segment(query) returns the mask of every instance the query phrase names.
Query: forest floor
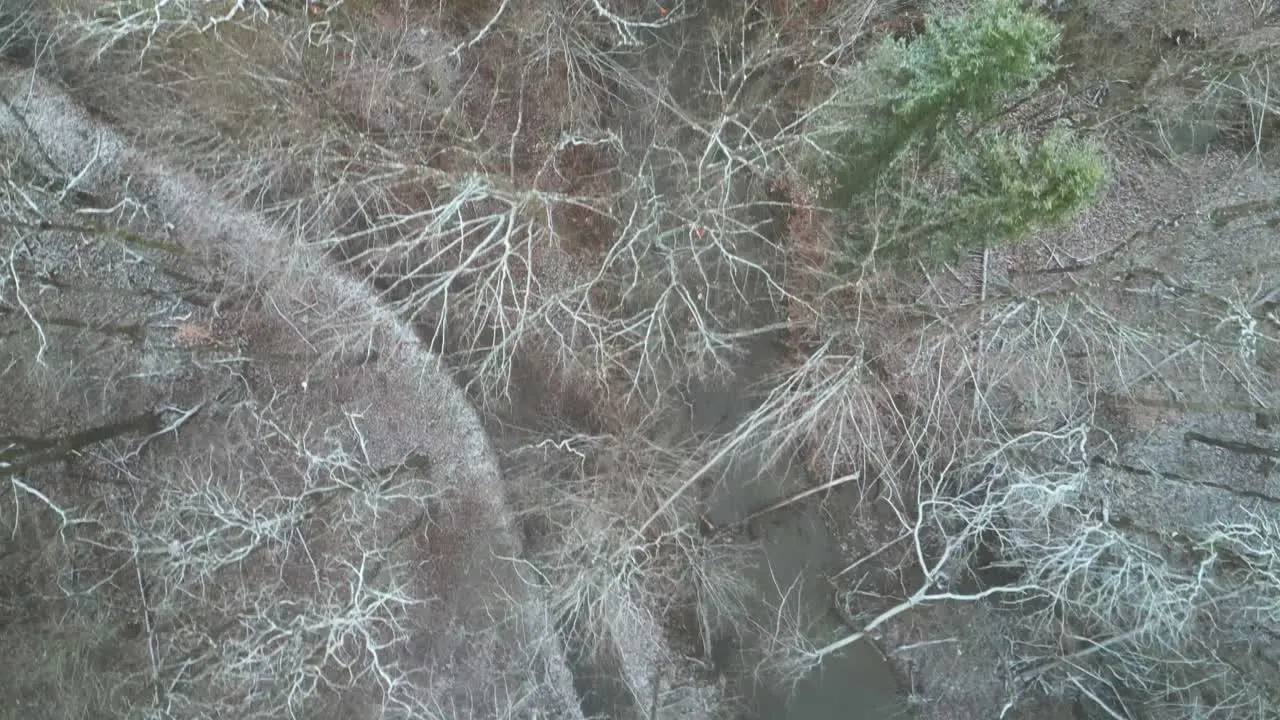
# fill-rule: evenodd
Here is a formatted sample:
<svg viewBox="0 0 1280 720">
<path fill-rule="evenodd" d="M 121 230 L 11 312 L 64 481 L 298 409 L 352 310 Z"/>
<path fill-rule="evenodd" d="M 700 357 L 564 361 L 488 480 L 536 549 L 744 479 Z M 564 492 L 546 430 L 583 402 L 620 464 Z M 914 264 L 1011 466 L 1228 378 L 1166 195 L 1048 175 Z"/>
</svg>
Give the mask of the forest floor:
<svg viewBox="0 0 1280 720">
<path fill-rule="evenodd" d="M 1280 282 L 1273 230 L 1280 221 L 1269 67 L 1280 64 L 1280 13 L 1261 0 L 1135 5 L 1077 1 L 1035 7 L 1062 27 L 1058 72 L 994 121 L 1004 133 L 1068 126 L 1106 150 L 1109 180 L 1098 202 L 1067 224 L 941 265 L 842 256 L 843 236 L 894 225 L 892 204 L 873 192 L 853 219 L 820 206 L 829 134 L 861 121 L 874 47 L 927 33 L 925 15 L 961 13 L 969 4 L 848 0 L 683 3 L 589 0 L 279 0 L 0 0 L 0 261 L 0 472 L 13 496 L 0 512 L 2 696 L 14 717 L 798 718 L 1273 718 L 1280 709 L 1280 475 L 1276 475 Z"/>
</svg>

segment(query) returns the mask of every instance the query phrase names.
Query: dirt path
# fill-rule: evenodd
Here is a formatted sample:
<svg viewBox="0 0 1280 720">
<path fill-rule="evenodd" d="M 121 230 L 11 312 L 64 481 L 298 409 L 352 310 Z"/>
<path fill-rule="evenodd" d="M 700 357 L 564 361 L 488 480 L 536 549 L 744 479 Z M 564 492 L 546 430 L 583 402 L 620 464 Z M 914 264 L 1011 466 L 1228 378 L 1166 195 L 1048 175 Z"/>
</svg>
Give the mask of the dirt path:
<svg viewBox="0 0 1280 720">
<path fill-rule="evenodd" d="M 307 248 L 305 241 L 279 233 L 258 216 L 219 200 L 200 182 L 127 145 L 116 132 L 96 122 L 59 91 L 29 71 L 0 66 L 0 139 L 48 176 L 108 207 L 125 201 L 140 210 L 130 231 L 146 236 L 164 233 L 199 267 L 219 268 L 224 277 L 240 280 L 260 296 L 265 326 L 275 327 L 260 342 L 266 346 L 291 344 L 312 352 L 268 367 L 269 402 L 301 423 L 349 412 L 352 401 L 361 404 L 359 434 L 370 439 L 366 454 L 373 467 L 394 466 L 408 457 L 429 456 L 433 474 L 448 480 L 451 502 L 466 524 L 453 528 L 456 554 L 481 563 L 463 574 L 466 586 L 429 588 L 428 592 L 459 599 L 508 598 L 520 626 L 502 632 L 510 657 L 538 657 L 542 677 L 536 679 L 539 710 L 550 718 L 583 718 L 566 663 L 538 591 L 517 573 L 521 543 L 512 529 L 497 463 L 477 415 L 453 381 L 406 326 L 378 304 L 368 287 L 340 275 Z M 354 347 L 379 360 L 373 370 L 343 360 Z M 472 684 L 483 694 L 485 678 L 454 677 L 452 687 Z M 466 629 L 486 638 L 493 618 L 470 618 L 484 624 Z M 450 667 L 440 666 L 436 673 L 451 673 Z"/>
</svg>

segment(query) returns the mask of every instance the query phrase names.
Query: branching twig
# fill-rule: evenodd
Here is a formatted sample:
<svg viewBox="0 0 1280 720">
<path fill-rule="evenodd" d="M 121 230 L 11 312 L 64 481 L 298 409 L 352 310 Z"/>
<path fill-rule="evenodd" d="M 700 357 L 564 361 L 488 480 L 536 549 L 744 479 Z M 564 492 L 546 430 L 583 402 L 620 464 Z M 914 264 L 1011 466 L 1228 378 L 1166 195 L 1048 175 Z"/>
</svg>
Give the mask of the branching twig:
<svg viewBox="0 0 1280 720">
<path fill-rule="evenodd" d="M 26 315 L 36 330 L 40 340 L 40 344 L 35 357 L 37 363 L 43 367 L 47 367 L 43 357 L 49 346 L 48 339 L 41 324 L 23 298 L 21 290 L 21 282 L 15 264 L 15 257 L 18 245 L 16 242 L 10 250 L 8 261 L 8 265 L 14 285 L 15 299 Z"/>
</svg>

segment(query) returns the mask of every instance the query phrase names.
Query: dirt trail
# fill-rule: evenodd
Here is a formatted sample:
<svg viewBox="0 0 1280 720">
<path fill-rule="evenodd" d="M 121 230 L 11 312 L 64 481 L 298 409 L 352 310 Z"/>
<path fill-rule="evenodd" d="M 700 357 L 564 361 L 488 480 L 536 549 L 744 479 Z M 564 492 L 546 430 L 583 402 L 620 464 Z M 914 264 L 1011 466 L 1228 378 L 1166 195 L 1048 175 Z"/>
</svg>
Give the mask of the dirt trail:
<svg viewBox="0 0 1280 720">
<path fill-rule="evenodd" d="M 341 276 L 298 240 L 273 229 L 261 217 L 215 198 L 202 183 L 127 145 L 117 133 L 95 121 L 57 89 L 29 71 L 0 65 L 0 140 L 53 179 L 71 179 L 69 190 L 86 195 L 105 208 L 127 200 L 145 211 L 148 219 L 129 231 L 166 235 L 202 267 L 217 267 L 225 277 L 240 279 L 260 296 L 275 325 L 282 320 L 314 354 L 306 362 L 288 362 L 277 368 L 276 389 L 294 398 L 287 402 L 300 418 L 323 416 L 357 392 L 365 405 L 363 433 L 373 439 L 367 451 L 372 462 L 393 464 L 418 453 L 430 457 L 434 472 L 448 480 L 471 523 L 462 532 L 460 554 L 481 558 L 488 570 L 465 574 L 471 588 L 432 588 L 434 592 L 458 596 L 509 598 L 521 625 L 502 640 L 524 656 L 540 656 L 539 707 L 545 717 L 583 718 L 570 674 L 539 594 L 516 573 L 521 541 L 512 529 L 497 463 L 477 415 L 455 383 L 404 324 L 378 304 L 368 287 Z M 354 347 L 379 360 L 374 372 L 340 361 Z M 463 684 L 483 679 L 457 678 Z M 491 628 L 473 627 L 481 635 Z"/>
</svg>

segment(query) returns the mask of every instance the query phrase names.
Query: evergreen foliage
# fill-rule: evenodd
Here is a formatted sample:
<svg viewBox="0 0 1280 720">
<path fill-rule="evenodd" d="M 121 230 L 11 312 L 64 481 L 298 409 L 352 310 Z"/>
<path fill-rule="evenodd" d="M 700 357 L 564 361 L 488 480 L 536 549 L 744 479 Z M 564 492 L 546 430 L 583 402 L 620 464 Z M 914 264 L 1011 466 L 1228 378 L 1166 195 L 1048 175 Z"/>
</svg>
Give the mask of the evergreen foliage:
<svg viewBox="0 0 1280 720">
<path fill-rule="evenodd" d="M 1003 107 L 1034 92 L 1038 84 L 1054 72 L 1059 31 L 1052 22 L 1012 0 L 982 0 L 971 11 L 955 17 L 929 19 L 924 34 L 913 40 L 886 39 L 868 61 L 873 79 L 871 99 L 859 110 L 867 119 L 835 143 L 836 164 L 830 168 L 828 206 L 839 212 L 852 212 L 852 226 L 865 226 L 858 217 L 891 217 L 890 224 L 854 231 L 844 241 L 844 254 L 855 258 L 870 251 L 872 234 L 878 238 L 878 251 L 895 258 L 949 260 L 986 245 L 1021 240 L 1034 229 L 1067 221 L 1100 194 L 1106 175 L 1102 149 L 1075 136 L 1067 127 L 1057 127 L 1035 141 L 1020 132 L 999 130 Z"/>
</svg>

